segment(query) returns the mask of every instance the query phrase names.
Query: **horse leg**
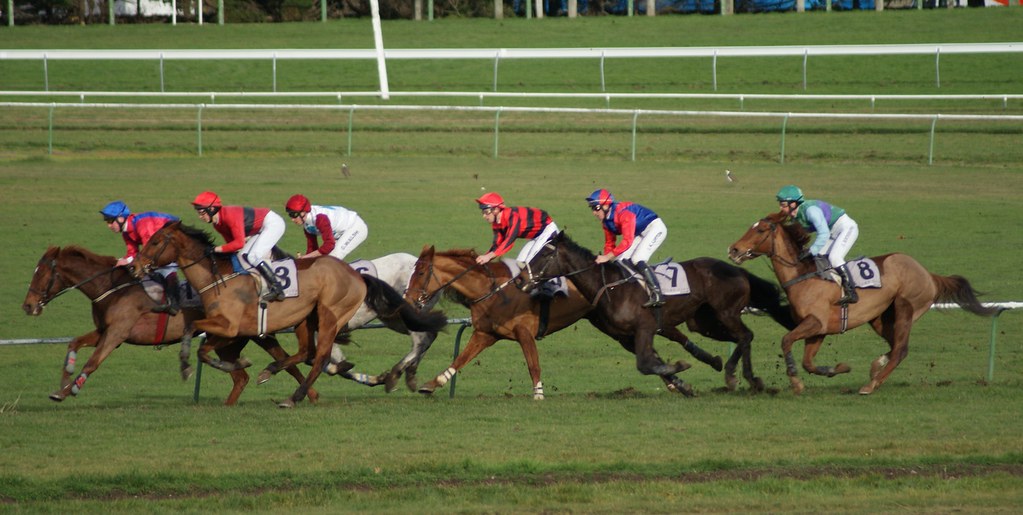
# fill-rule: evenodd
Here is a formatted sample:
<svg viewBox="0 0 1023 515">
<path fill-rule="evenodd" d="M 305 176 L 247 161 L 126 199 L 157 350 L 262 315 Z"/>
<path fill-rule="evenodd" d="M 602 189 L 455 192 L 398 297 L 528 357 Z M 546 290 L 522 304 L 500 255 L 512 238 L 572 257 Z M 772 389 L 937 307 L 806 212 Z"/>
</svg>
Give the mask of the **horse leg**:
<svg viewBox="0 0 1023 515">
<path fill-rule="evenodd" d="M 207 333 L 207 339 L 200 347 L 197 353 L 197 357 L 200 361 L 209 365 L 214 368 L 228 373 L 246 368 L 252 365 L 251 361 L 245 358 L 240 357 L 234 362 L 219 359 L 220 354 L 219 350 L 235 341 L 235 339 L 224 337 L 211 333 Z M 210 350 L 217 351 L 218 358 L 212 358 L 209 354 Z"/>
<path fill-rule="evenodd" d="M 77 396 L 87 379 L 109 355 L 119 345 L 127 338 L 131 328 L 109 327 L 100 337 L 95 346 L 96 348 L 82 368 L 81 372 L 74 381 L 62 386 L 60 390 L 50 395 L 51 400 L 62 400 L 69 394 Z"/>
<path fill-rule="evenodd" d="M 405 373 L 405 384 L 409 390 L 415 392 L 417 389 L 417 381 L 416 374 L 418 365 L 425 354 L 437 337 L 437 333 L 419 332 L 411 332 L 412 347 L 410 352 L 397 363 L 392 368 L 384 377 L 387 392 L 389 393 L 395 389 L 397 380 Z"/>
<path fill-rule="evenodd" d="M 180 370 L 183 381 L 187 381 L 192 375 L 194 371 L 189 361 L 190 355 L 192 332 L 193 331 L 191 327 L 185 327 L 181 340 L 179 352 Z"/>
<path fill-rule="evenodd" d="M 851 367 L 844 363 L 838 363 L 835 367 L 825 366 L 815 366 L 814 359 L 819 350 L 824 339 L 824 335 L 819 335 L 807 339 L 805 343 L 803 360 L 802 365 L 805 370 L 812 374 L 833 377 L 839 374 L 851 372 Z"/>
<path fill-rule="evenodd" d="M 870 381 L 859 390 L 859 394 L 868 395 L 874 392 L 888 377 L 908 354 L 909 337 L 913 320 L 913 308 L 909 302 L 901 298 L 896 298 L 890 308 L 883 313 L 879 320 L 872 321 L 871 325 L 879 334 L 887 340 L 891 350 L 872 361 Z"/>
<path fill-rule="evenodd" d="M 653 338 L 653 331 L 640 329 L 634 334 L 633 343 L 636 355 L 637 369 L 644 375 L 658 375 L 664 381 L 668 391 L 679 393 L 687 397 L 695 396 L 692 387 L 674 375 L 691 367 L 689 364 L 681 361 L 677 361 L 670 365 L 666 364 L 657 353 L 652 344 Z"/>
<path fill-rule="evenodd" d="M 255 342 L 276 360 L 276 362 L 282 362 L 288 359 L 290 356 L 279 343 L 276 337 L 271 335 L 262 338 L 258 337 L 251 339 Z M 297 366 L 290 366 L 284 370 L 290 375 L 301 385 L 306 378 L 299 370 Z M 319 397 L 318 392 L 311 387 L 308 391 L 309 402 L 316 403 Z"/>
<path fill-rule="evenodd" d="M 278 403 L 278 407 L 285 408 L 290 408 L 305 398 L 314 383 L 323 370 L 325 365 L 328 361 L 334 342 L 335 337 L 345 325 L 355 314 L 362 303 L 360 302 L 341 314 L 338 316 L 327 307 L 320 305 L 314 311 L 316 315 L 310 315 L 307 320 L 317 320 L 319 323 L 317 328 L 315 354 L 309 373 L 290 398 Z M 311 349 L 311 342 L 307 342 L 305 349 Z"/>
<path fill-rule="evenodd" d="M 419 387 L 418 392 L 427 395 L 432 394 L 435 390 L 444 386 L 465 364 L 469 362 L 481 353 L 485 349 L 493 345 L 497 340 L 495 336 L 489 333 L 484 333 L 478 330 L 474 330 L 465 348 L 455 359 L 445 371 L 425 384 Z"/>
<path fill-rule="evenodd" d="M 819 320 L 813 317 L 805 317 L 795 329 L 783 336 L 781 344 L 782 354 L 786 363 L 786 370 L 794 394 L 800 394 L 805 390 L 805 386 L 798 376 L 798 371 L 792 353 L 792 347 L 795 341 L 808 338 L 820 333 L 822 326 Z"/>
<path fill-rule="evenodd" d="M 720 356 L 712 355 L 695 344 L 676 327 L 672 326 L 663 327 L 660 334 L 670 340 L 680 344 L 686 351 L 699 361 L 709 365 L 717 371 L 722 371 L 722 360 Z"/>
<path fill-rule="evenodd" d="M 74 372 L 77 359 L 77 352 L 83 347 L 95 347 L 100 339 L 100 333 L 95 330 L 70 340 L 68 346 L 64 364 L 62 369 L 60 387 L 58 390 L 50 394 L 49 398 L 54 401 L 59 402 L 65 399 L 70 390 L 71 382 L 71 376 Z"/>
<path fill-rule="evenodd" d="M 224 406 L 231 406 L 235 405 L 242 392 L 245 388 L 249 380 L 249 375 L 244 369 L 227 370 L 231 378 L 233 384 L 232 389 L 228 396 L 224 402 Z M 215 349 L 217 356 L 223 361 L 231 362 L 236 361 L 239 357 L 242 349 L 247 343 L 247 338 L 235 338 L 220 346 Z"/>
<path fill-rule="evenodd" d="M 230 320 L 222 315 L 216 315 L 216 316 L 195 321 L 194 325 L 197 331 L 201 332 L 205 332 L 228 338 L 232 338 L 238 336 L 239 328 L 237 322 Z"/>
<path fill-rule="evenodd" d="M 516 339 L 520 344 L 532 382 L 533 388 L 533 400 L 544 400 L 544 396 L 543 385 L 541 379 L 541 369 L 535 339 L 536 329 L 530 324 L 522 324 L 516 326 L 514 331 Z"/>
<path fill-rule="evenodd" d="M 310 351 L 311 342 L 313 338 L 314 332 L 310 324 L 310 317 L 307 318 L 295 326 L 294 333 L 298 341 L 298 347 L 295 355 L 289 356 L 282 360 L 274 361 L 267 365 L 257 378 L 257 384 L 262 384 L 270 380 L 271 377 L 280 371 L 287 369 L 305 361 Z"/>
</svg>

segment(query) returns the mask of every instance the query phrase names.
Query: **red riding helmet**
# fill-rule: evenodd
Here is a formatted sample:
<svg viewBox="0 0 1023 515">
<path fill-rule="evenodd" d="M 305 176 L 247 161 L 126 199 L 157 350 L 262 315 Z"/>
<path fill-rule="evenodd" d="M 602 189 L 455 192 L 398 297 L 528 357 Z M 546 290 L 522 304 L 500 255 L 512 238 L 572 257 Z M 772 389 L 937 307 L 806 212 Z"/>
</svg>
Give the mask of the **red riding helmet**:
<svg viewBox="0 0 1023 515">
<path fill-rule="evenodd" d="M 223 207 L 219 196 L 215 193 L 210 191 L 206 191 L 201 193 L 192 201 L 192 205 L 197 209 L 218 208 Z"/>
<path fill-rule="evenodd" d="M 307 212 L 311 211 L 311 203 L 304 195 L 296 194 L 291 196 L 287 202 L 285 207 L 287 212 L 292 213 L 303 212 Z"/>
<path fill-rule="evenodd" d="M 483 195 L 476 200 L 481 210 L 502 206 L 504 206 L 504 199 L 497 193 L 491 192 Z"/>
</svg>

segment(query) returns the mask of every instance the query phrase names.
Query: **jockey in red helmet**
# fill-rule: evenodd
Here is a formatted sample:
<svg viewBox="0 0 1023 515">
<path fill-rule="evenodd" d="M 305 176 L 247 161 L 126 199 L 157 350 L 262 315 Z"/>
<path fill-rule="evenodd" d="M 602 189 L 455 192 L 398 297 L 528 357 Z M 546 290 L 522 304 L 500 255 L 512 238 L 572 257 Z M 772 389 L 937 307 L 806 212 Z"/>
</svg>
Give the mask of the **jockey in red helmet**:
<svg viewBox="0 0 1023 515">
<path fill-rule="evenodd" d="M 124 257 L 118 259 L 115 266 L 124 266 L 132 263 L 140 248 L 144 246 L 158 230 L 168 223 L 179 221 L 178 217 L 169 214 L 157 212 L 132 213 L 128 207 L 123 201 L 118 200 L 109 203 L 99 211 L 108 227 L 113 232 L 120 234 L 126 246 L 126 253 Z M 166 303 L 155 306 L 151 311 L 158 312 L 164 312 L 174 315 L 179 311 L 179 306 L 177 272 L 177 265 L 172 263 L 155 271 L 163 279 L 166 297 Z"/>
<path fill-rule="evenodd" d="M 511 250 L 517 238 L 528 239 L 518 254 L 517 261 L 521 263 L 528 262 L 559 229 L 545 210 L 529 207 L 507 207 L 503 198 L 497 193 L 489 192 L 476 199 L 484 220 L 491 224 L 493 235 L 493 242 L 489 250 L 475 259 L 478 264 L 485 264 Z"/>
<path fill-rule="evenodd" d="M 340 206 L 328 206 L 312 205 L 304 195 L 296 194 L 289 198 L 285 206 L 288 217 L 295 223 L 303 227 L 307 243 L 306 254 L 298 253 L 298 258 L 310 258 L 322 255 L 329 255 L 342 260 L 363 242 L 368 237 L 368 227 L 356 212 Z M 323 243 L 318 245 L 317 235 L 322 237 Z"/>
<path fill-rule="evenodd" d="M 284 300 L 284 293 L 279 281 L 266 260 L 270 258 L 272 250 L 284 234 L 285 222 L 281 217 L 270 209 L 223 205 L 218 195 L 208 190 L 198 195 L 191 203 L 202 221 L 213 224 L 214 229 L 224 237 L 225 244 L 214 247 L 215 252 L 237 253 L 239 257 L 257 270 L 267 280 L 269 292 L 264 296 L 265 300 Z"/>
<path fill-rule="evenodd" d="M 647 266 L 647 261 L 663 242 L 667 234 L 666 226 L 656 213 L 641 205 L 628 202 L 619 202 L 607 189 L 597 189 L 586 199 L 595 217 L 601 221 L 605 235 L 604 251 L 596 257 L 595 262 L 599 264 L 614 260 L 634 266 L 636 270 L 641 273 L 650 290 L 650 300 L 644 305 L 648 307 L 663 305 L 664 301 L 658 284 L 652 270 Z M 616 242 L 618 235 L 622 236 L 621 243 Z"/>
</svg>

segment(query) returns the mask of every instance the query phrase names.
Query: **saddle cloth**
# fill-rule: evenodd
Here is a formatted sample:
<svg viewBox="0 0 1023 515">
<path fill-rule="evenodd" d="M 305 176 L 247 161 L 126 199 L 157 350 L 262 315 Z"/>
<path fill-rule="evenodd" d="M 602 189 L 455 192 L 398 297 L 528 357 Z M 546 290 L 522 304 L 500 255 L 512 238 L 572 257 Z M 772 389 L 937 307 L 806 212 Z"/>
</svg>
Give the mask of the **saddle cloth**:
<svg viewBox="0 0 1023 515">
<path fill-rule="evenodd" d="M 347 263 L 359 273 L 364 275 L 368 275 L 376 278 L 380 278 L 376 266 L 372 261 L 364 259 L 360 259 Z"/>
<path fill-rule="evenodd" d="M 691 289 L 683 266 L 676 262 L 666 261 L 652 266 L 662 293 L 664 296 L 681 295 L 685 295 L 691 293 Z"/>
<path fill-rule="evenodd" d="M 284 291 L 286 297 L 290 298 L 299 296 L 299 290 L 297 269 L 293 258 L 268 262 L 274 272 Z M 253 268 L 248 263 L 244 263 L 238 258 L 237 254 L 232 254 L 231 259 L 233 269 L 237 273 L 252 275 L 256 281 L 260 295 L 264 294 L 267 290 L 266 282 L 260 273 L 252 273 Z"/>
<path fill-rule="evenodd" d="M 542 290 L 546 294 L 552 297 L 559 294 L 568 297 L 568 289 L 565 277 L 556 277 L 547 281 L 536 290 L 534 291 L 534 295 Z M 507 267 L 513 278 L 518 276 L 522 268 L 516 260 L 504 258 L 500 261 Z"/>
<path fill-rule="evenodd" d="M 853 283 L 856 288 L 879 288 L 882 286 L 881 279 L 881 274 L 877 265 L 871 258 L 861 257 L 851 261 L 846 262 L 843 266 L 846 268 L 847 276 L 851 278 Z"/>
</svg>

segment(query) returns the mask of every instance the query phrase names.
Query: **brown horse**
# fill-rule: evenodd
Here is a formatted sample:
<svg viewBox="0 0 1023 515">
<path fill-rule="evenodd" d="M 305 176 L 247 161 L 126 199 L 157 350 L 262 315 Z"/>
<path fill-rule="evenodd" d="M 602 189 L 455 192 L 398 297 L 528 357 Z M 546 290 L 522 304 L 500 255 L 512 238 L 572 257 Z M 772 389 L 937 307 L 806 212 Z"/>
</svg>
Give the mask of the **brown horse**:
<svg viewBox="0 0 1023 515">
<path fill-rule="evenodd" d="M 544 399 L 544 394 L 536 342 L 537 337 L 544 337 L 560 330 L 587 316 L 593 307 L 570 282 L 567 286 L 568 297 L 557 296 L 549 305 L 549 319 L 545 327 L 541 329 L 541 300 L 508 285 L 513 279 L 507 266 L 495 261 L 482 266 L 475 263 L 477 255 L 474 250 L 460 249 L 437 252 L 433 246 L 425 246 L 416 264 L 405 298 L 419 306 L 429 304 L 442 291 L 449 287 L 457 292 L 456 299 L 471 310 L 473 332 L 467 346 L 441 375 L 419 388 L 419 392 L 428 394 L 442 386 L 467 363 L 496 342 L 505 339 L 517 341 L 521 346 L 533 385 L 534 400 Z M 721 371 L 721 359 L 705 352 L 686 339 L 682 344 L 688 351 L 699 359 Z"/>
<path fill-rule="evenodd" d="M 859 301 L 848 305 L 848 311 L 835 303 L 842 293 L 838 284 L 819 278 L 813 260 L 800 260 L 799 257 L 810 236 L 799 224 L 789 223 L 784 213 L 773 213 L 757 222 L 737 241 L 729 247 L 729 257 L 738 264 L 762 255 L 768 256 L 779 281 L 784 287 L 800 324 L 782 338 L 782 349 L 786 362 L 788 374 L 794 393 L 802 393 L 804 386 L 798 375 L 791 349 L 796 340 L 805 340 L 802 367 L 810 373 L 829 377 L 852 370 L 847 364 L 840 363 L 834 367 L 817 367 L 813 361 L 826 335 L 835 334 L 868 323 L 890 345 L 890 351 L 872 361 L 869 382 L 858 391 L 864 395 L 872 393 L 882 384 L 907 355 L 910 331 L 914 322 L 930 309 L 934 302 L 952 302 L 974 314 L 988 316 L 996 314 L 997 309 L 982 306 L 969 282 L 961 276 L 941 276 L 933 274 L 908 255 L 895 253 L 872 257 L 881 272 L 882 286 L 876 289 L 864 289 L 859 294 Z"/>
<path fill-rule="evenodd" d="M 197 329 L 228 338 L 244 335 L 256 336 L 262 333 L 271 333 L 294 326 L 299 348 L 296 355 L 267 367 L 270 373 L 312 359 L 312 368 L 307 377 L 290 398 L 278 404 L 282 407 L 292 407 L 303 399 L 328 362 L 335 338 L 365 302 L 385 322 L 399 320 L 408 331 L 439 332 L 447 323 L 442 312 L 418 313 L 390 286 L 376 278 L 359 274 L 347 264 L 330 256 L 295 261 L 298 276 L 291 279 L 300 285 L 300 295 L 267 305 L 264 328 L 259 322 L 260 298 L 257 284 L 251 276 L 234 273 L 229 254 L 213 253 L 213 241 L 209 233 L 174 222 L 159 230 L 140 251 L 134 263 L 136 277 L 154 268 L 175 261 L 193 286 L 198 289 L 207 317 L 194 323 Z M 199 358 L 208 363 L 207 345 L 199 350 Z"/>
<path fill-rule="evenodd" d="M 691 342 L 676 326 L 685 323 L 690 330 L 719 341 L 731 341 L 737 346 L 726 364 L 726 385 L 730 390 L 736 388 L 735 369 L 739 360 L 743 361 L 743 375 L 754 391 L 764 390 L 763 382 L 752 373 L 751 346 L 753 334 L 740 318 L 743 311 L 748 306 L 764 311 L 780 324 L 791 329 L 795 325 L 789 308 L 781 302 L 780 293 L 774 285 L 737 267 L 712 258 L 698 258 L 680 263 L 686 272 L 691 290 L 690 294 L 667 296 L 663 308 L 651 309 L 642 306 L 649 298 L 645 289 L 617 263 L 595 264 L 595 254 L 577 244 L 562 232 L 556 235 L 531 260 L 523 274 L 528 280 L 527 289 L 551 277 L 566 276 L 596 308 L 589 318 L 596 327 L 636 355 L 636 367 L 641 373 L 661 376 L 670 390 L 689 396 L 693 395 L 692 387 L 673 375 L 684 369 L 681 363 L 667 364 L 659 357 L 653 346 L 653 336 L 658 333 L 689 348 Z"/>
<path fill-rule="evenodd" d="M 201 309 L 184 309 L 175 316 L 150 312 L 155 303 L 148 295 L 139 281 L 134 280 L 126 268 L 114 266 L 117 258 L 97 255 L 79 246 L 50 247 L 39 260 L 23 304 L 23 310 L 30 316 L 39 316 L 47 304 L 65 292 L 78 289 L 92 301 L 93 318 L 96 329 L 72 339 L 68 346 L 59 389 L 49 396 L 58 403 L 69 395 L 77 395 L 87 379 L 121 342 L 143 346 L 166 345 L 181 342 L 180 361 L 183 380 L 193 373 L 189 361 L 189 345 L 193 330 L 193 322 L 204 315 Z M 244 370 L 231 371 L 233 387 L 225 402 L 226 406 L 235 404 L 250 378 Z M 247 337 L 228 340 L 218 351 L 220 358 L 235 361 L 247 341 Z M 274 337 L 253 339 L 277 360 L 286 359 L 288 355 Z M 71 382 L 78 351 L 84 347 L 96 347 L 75 380 Z M 293 367 L 287 371 L 301 383 L 304 377 Z M 319 395 L 310 390 L 310 398 L 314 400 Z"/>
</svg>

